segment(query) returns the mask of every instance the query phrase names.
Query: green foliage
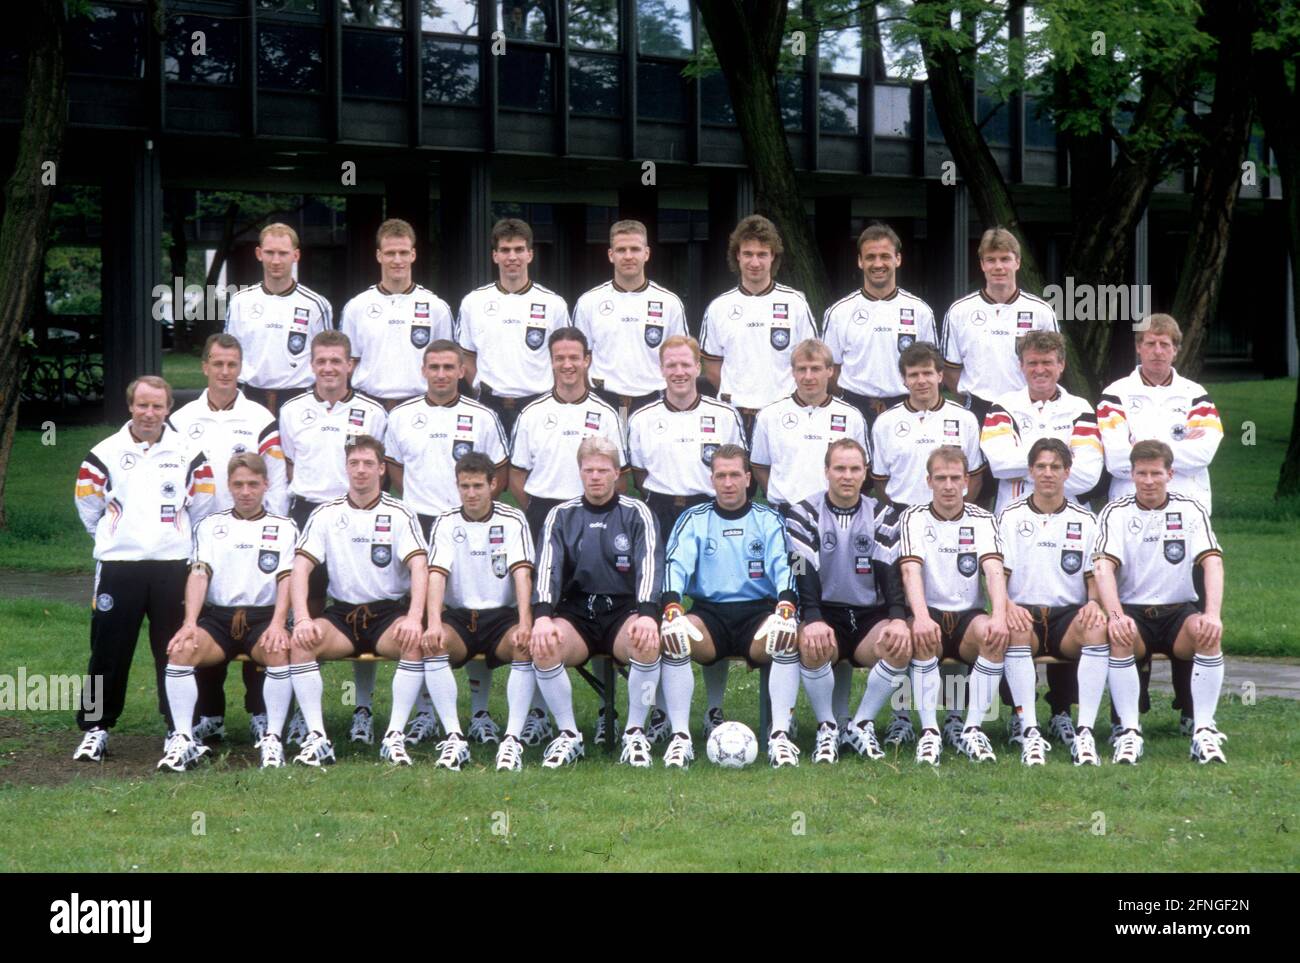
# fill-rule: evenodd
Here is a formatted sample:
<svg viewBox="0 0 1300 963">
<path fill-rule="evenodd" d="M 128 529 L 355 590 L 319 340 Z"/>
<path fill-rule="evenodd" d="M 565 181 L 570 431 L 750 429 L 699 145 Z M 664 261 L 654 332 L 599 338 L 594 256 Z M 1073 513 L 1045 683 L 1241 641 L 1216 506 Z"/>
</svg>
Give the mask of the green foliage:
<svg viewBox="0 0 1300 963">
<path fill-rule="evenodd" d="M 45 298 L 47 311 L 51 314 L 78 315 L 99 315 L 102 302 L 102 259 L 100 249 L 87 247 L 53 247 L 47 250 L 45 262 Z"/>
</svg>

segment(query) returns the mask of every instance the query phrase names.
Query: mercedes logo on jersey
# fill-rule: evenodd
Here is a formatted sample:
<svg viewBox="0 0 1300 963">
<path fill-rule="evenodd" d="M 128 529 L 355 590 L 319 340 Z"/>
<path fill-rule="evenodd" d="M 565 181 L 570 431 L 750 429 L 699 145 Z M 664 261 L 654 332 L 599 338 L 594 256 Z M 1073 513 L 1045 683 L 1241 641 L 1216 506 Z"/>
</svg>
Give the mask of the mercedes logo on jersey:
<svg viewBox="0 0 1300 963">
<path fill-rule="evenodd" d="M 976 310 L 972 316 L 971 321 L 972 325 L 977 326 L 982 326 L 987 322 L 987 317 L 982 310 Z"/>
<path fill-rule="evenodd" d="M 258 303 L 254 303 L 250 310 L 250 317 L 254 319 L 259 319 L 263 316 L 264 310 L 263 306 Z"/>
<path fill-rule="evenodd" d="M 834 550 L 837 546 L 837 540 L 833 532 L 827 531 L 821 538 L 821 550 L 829 552 Z"/>
<path fill-rule="evenodd" d="M 547 414 L 544 420 L 543 427 L 546 429 L 554 429 L 558 424 L 558 420 L 554 414 Z"/>
<path fill-rule="evenodd" d="M 412 420 L 412 427 L 416 429 L 421 429 L 427 425 L 428 421 L 427 417 L 422 413 L 414 416 Z"/>
<path fill-rule="evenodd" d="M 1017 533 L 1024 538 L 1031 538 L 1034 534 L 1034 527 L 1032 523 L 1027 520 L 1022 520 L 1017 527 Z"/>
<path fill-rule="evenodd" d="M 494 315 L 498 313 L 499 309 L 499 301 L 493 300 L 486 303 L 484 307 L 484 313 L 488 315 Z"/>
<path fill-rule="evenodd" d="M 378 318 L 382 313 L 382 309 L 380 305 L 373 303 L 366 306 L 365 314 L 369 318 Z"/>
<path fill-rule="evenodd" d="M 856 325 L 864 325 L 870 320 L 869 313 L 866 309 L 859 308 L 852 314 L 852 322 Z"/>
<path fill-rule="evenodd" d="M 200 423 L 193 423 L 187 430 L 188 436 L 192 439 L 197 439 L 204 434 L 205 427 Z"/>
<path fill-rule="evenodd" d="M 728 318 L 732 320 L 737 320 L 742 317 L 744 312 L 742 307 L 738 305 L 732 305 L 728 313 Z"/>
<path fill-rule="evenodd" d="M 612 313 L 614 309 L 614 305 L 613 301 L 608 299 L 601 302 L 598 309 L 601 315 L 608 315 Z"/>
<path fill-rule="evenodd" d="M 317 417 L 315 412 L 308 410 L 303 413 L 302 420 L 303 424 L 306 426 L 313 424 Z"/>
<path fill-rule="evenodd" d="M 457 543 L 464 543 L 467 537 L 467 534 L 464 528 L 460 526 L 458 526 L 453 529 L 453 540 Z"/>
<path fill-rule="evenodd" d="M 1143 524 L 1140 518 L 1135 516 L 1130 518 L 1127 525 L 1128 531 L 1132 534 L 1139 534 L 1143 529 Z"/>
<path fill-rule="evenodd" d="M 224 539 L 228 534 L 228 527 L 224 524 L 218 524 L 213 527 L 213 537 L 217 539 Z"/>
<path fill-rule="evenodd" d="M 895 428 L 895 433 L 899 438 L 907 436 L 910 432 L 910 425 L 906 422 L 899 422 Z"/>
<path fill-rule="evenodd" d="M 138 459 L 136 455 L 128 452 L 123 454 L 119 463 L 121 468 L 125 470 L 131 470 L 136 464 Z"/>
<path fill-rule="evenodd" d="M 791 430 L 796 429 L 799 423 L 799 419 L 797 415 L 793 413 L 788 413 L 782 417 L 782 424 L 786 429 Z"/>
</svg>

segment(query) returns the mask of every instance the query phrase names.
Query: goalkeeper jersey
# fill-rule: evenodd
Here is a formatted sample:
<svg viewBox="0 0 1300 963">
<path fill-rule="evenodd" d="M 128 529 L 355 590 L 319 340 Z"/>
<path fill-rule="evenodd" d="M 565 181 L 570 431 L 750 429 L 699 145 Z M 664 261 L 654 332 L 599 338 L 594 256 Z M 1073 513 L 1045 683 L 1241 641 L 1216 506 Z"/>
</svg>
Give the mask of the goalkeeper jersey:
<svg viewBox="0 0 1300 963">
<path fill-rule="evenodd" d="M 785 526 L 778 512 L 767 506 L 749 502 L 735 510 L 722 509 L 714 500 L 688 510 L 680 516 L 667 543 L 663 605 L 680 602 L 683 595 L 713 603 L 752 601 L 774 598 L 796 604 L 797 598 L 793 571 L 789 561 L 789 545 Z"/>
</svg>

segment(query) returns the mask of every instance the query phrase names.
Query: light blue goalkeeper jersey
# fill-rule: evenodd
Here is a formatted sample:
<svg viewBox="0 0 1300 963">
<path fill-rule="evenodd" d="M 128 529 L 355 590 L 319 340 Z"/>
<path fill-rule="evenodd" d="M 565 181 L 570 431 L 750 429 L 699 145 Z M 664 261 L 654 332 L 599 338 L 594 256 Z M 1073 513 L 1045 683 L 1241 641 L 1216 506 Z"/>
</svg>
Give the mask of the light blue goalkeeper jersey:
<svg viewBox="0 0 1300 963">
<path fill-rule="evenodd" d="M 683 595 L 709 602 L 720 603 L 776 599 L 798 603 L 794 577 L 790 563 L 790 550 L 783 519 L 775 509 L 750 502 L 735 510 L 722 509 L 715 500 L 687 510 L 679 518 L 667 542 L 664 591 L 661 601 L 664 605 L 680 601 Z"/>
</svg>

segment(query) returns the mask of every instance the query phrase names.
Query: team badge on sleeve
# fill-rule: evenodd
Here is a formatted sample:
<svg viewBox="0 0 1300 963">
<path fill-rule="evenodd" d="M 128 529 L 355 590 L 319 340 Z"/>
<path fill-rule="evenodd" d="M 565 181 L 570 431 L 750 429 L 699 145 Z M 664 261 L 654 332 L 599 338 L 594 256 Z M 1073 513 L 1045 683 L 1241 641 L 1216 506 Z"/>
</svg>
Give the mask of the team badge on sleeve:
<svg viewBox="0 0 1300 963">
<path fill-rule="evenodd" d="M 790 328 L 783 326 L 774 326 L 770 328 L 770 343 L 772 348 L 778 351 L 786 350 L 790 343 Z"/>
<path fill-rule="evenodd" d="M 959 528 L 958 547 L 958 557 L 957 562 L 959 572 L 966 577 L 972 577 L 978 569 L 976 553 L 973 551 L 975 543 L 973 527 L 963 526 Z"/>
</svg>

